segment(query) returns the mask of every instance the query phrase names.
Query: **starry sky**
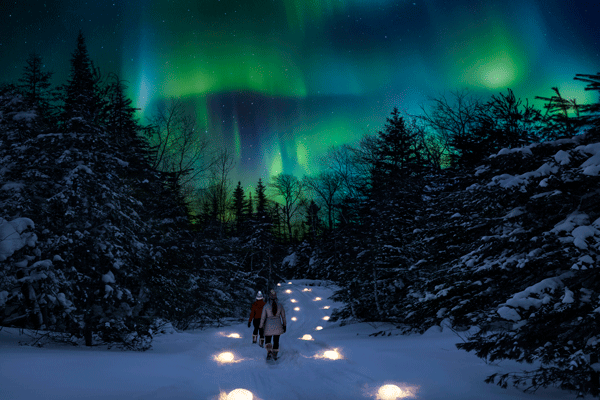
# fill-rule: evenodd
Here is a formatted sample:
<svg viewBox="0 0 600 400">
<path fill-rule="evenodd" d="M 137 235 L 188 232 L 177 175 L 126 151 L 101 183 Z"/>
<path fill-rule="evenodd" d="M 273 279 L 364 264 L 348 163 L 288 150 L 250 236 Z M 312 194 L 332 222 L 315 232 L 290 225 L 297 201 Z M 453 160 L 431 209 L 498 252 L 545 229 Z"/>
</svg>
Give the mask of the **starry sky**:
<svg viewBox="0 0 600 400">
<path fill-rule="evenodd" d="M 171 0 L 6 1 L 0 1 L 0 82 L 15 82 L 21 74 L 27 54 L 34 52 L 41 54 L 48 70 L 53 71 L 55 84 L 65 83 L 79 28 L 83 31 L 91 58 L 103 73 L 115 72 L 129 83 L 128 93 L 140 111 L 142 123 L 161 103 L 178 97 L 196 116 L 200 126 L 217 146 L 227 146 L 235 156 L 236 166 L 231 178 L 248 186 L 282 172 L 300 176 L 318 173 L 321 159 L 329 147 L 355 143 L 366 134 L 374 134 L 382 127 L 393 106 L 410 113 L 418 113 L 420 104 L 426 106 L 428 97 L 466 88 L 484 97 L 511 88 L 518 97 L 552 96 L 550 88 L 557 85 L 565 96 L 584 102 L 596 99 L 572 78 L 578 73 L 592 74 L 600 71 L 600 5 L 597 0 Z"/>
</svg>

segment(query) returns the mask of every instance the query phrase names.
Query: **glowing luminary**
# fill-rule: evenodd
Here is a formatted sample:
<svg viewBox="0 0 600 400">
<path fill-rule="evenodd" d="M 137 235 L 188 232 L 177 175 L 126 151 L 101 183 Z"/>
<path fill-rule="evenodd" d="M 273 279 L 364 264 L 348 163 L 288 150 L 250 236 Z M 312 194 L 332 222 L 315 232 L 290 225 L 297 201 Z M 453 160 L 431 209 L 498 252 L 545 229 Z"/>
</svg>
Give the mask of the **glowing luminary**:
<svg viewBox="0 0 600 400">
<path fill-rule="evenodd" d="M 295 311 L 300 311 L 300 308 L 299 307 L 295 307 L 294 310 Z"/>
<path fill-rule="evenodd" d="M 303 292 L 308 292 L 312 290 L 308 288 L 307 288 L 305 288 L 304 287 Z"/>
<path fill-rule="evenodd" d="M 281 286 L 281 283 L 278 283 L 277 286 Z"/>
<path fill-rule="evenodd" d="M 322 326 L 318 326 L 314 329 L 317 330 L 321 330 L 324 328 Z"/>
<path fill-rule="evenodd" d="M 330 309 L 330 306 L 324 306 L 323 309 Z"/>
<path fill-rule="evenodd" d="M 226 398 L 228 400 L 253 400 L 253 394 L 249 391 L 245 389 L 235 389 L 228 394 Z"/>
<path fill-rule="evenodd" d="M 310 334 L 305 334 L 301 339 L 301 340 L 305 340 L 309 341 L 314 340 Z"/>
<path fill-rule="evenodd" d="M 400 388 L 399 386 L 392 384 L 387 384 L 380 387 L 377 393 L 377 400 L 393 400 L 416 396 L 415 395 L 416 389 L 415 387 L 408 387 Z"/>
<path fill-rule="evenodd" d="M 292 303 L 296 303 L 298 301 L 296 299 L 292 299 L 290 300 Z"/>
<path fill-rule="evenodd" d="M 293 292 L 289 289 L 288 289 L 284 292 L 289 294 Z"/>
<path fill-rule="evenodd" d="M 220 363 L 232 363 L 235 361 L 235 357 L 233 353 L 229 352 L 223 352 L 213 357 L 215 360 Z"/>
<path fill-rule="evenodd" d="M 331 318 L 328 316 L 324 316 L 322 319 L 327 321 L 328 320 Z"/>
<path fill-rule="evenodd" d="M 322 355 L 318 355 L 315 357 L 320 358 L 325 358 L 333 360 L 336 360 L 343 359 L 342 355 L 338 352 L 337 348 L 335 349 L 325 351 Z"/>
<path fill-rule="evenodd" d="M 219 335 L 225 337 L 230 338 L 234 338 L 238 339 L 242 338 L 240 334 L 238 333 L 230 333 L 228 334 L 224 332 L 220 332 Z"/>
<path fill-rule="evenodd" d="M 317 297 L 313 300 L 316 301 L 318 301 L 323 300 L 319 297 Z"/>
<path fill-rule="evenodd" d="M 292 317 L 291 320 L 293 321 L 297 321 L 297 317 Z"/>
<path fill-rule="evenodd" d="M 287 283 L 290 285 L 293 283 L 291 281 Z"/>
</svg>

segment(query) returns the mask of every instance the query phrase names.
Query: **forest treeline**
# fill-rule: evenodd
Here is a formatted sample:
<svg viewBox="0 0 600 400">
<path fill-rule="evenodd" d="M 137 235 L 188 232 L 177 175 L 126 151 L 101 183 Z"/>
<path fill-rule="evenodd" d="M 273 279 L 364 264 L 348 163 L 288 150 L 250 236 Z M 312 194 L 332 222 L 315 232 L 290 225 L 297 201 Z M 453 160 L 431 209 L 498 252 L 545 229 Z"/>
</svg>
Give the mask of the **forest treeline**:
<svg viewBox="0 0 600 400">
<path fill-rule="evenodd" d="M 148 349 L 154 334 L 170 323 L 176 328 L 201 327 L 244 316 L 256 291 L 269 285 L 269 266 L 274 241 L 270 232 L 257 224 L 250 241 L 241 245 L 237 239 L 194 223 L 186 191 L 189 180 L 195 179 L 193 167 L 197 161 L 189 149 L 201 150 L 202 142 L 195 136 L 184 137 L 193 127 L 176 102 L 148 126 L 142 126 L 135 118 L 135 109 L 124 93 L 127 84 L 115 75 L 102 76 L 90 58 L 81 32 L 71 58 L 68 82 L 58 87 L 50 85 L 51 73 L 44 71 L 41 57 L 33 53 L 26 61 L 22 78 L 15 84 L 5 84 L 0 89 L 0 264 L 0 325 L 39 329 L 47 338 L 91 345 L 106 343 L 136 349 Z M 218 151 L 212 164 L 216 169 L 218 160 L 228 158 Z M 266 199 L 257 197 L 258 217 Z"/>
<path fill-rule="evenodd" d="M 460 347 L 490 361 L 505 359 L 542 363 L 533 370 L 489 378 L 503 386 L 512 382 L 529 390 L 553 384 L 580 394 L 599 395 L 597 354 L 600 289 L 595 269 L 600 258 L 600 217 L 598 177 L 600 150 L 600 101 L 584 105 L 563 97 L 556 87 L 550 97 L 538 97 L 545 106 L 540 110 L 508 90 L 483 99 L 463 90 L 433 98 L 417 116 L 392 110 L 382 130 L 355 144 L 330 149 L 317 176 L 299 177 L 284 173 L 257 182 L 255 192 L 247 193 L 240 182 L 232 186 L 229 175 L 234 162 L 229 150 L 214 148 L 180 100 L 164 103 L 145 126 L 136 121 L 134 106 L 124 93 L 127 84 L 115 75 L 104 76 L 94 67 L 80 33 L 72 59 L 68 83 L 54 89 L 40 57 L 34 53 L 26 61 L 21 81 L 0 87 L 0 204 L 4 213 L 0 223 L 0 326 L 21 326 L 54 333 L 53 339 L 118 344 L 127 348 L 146 349 L 166 321 L 181 329 L 243 316 L 255 290 L 272 288 L 282 277 L 326 279 L 340 286 L 334 297 L 345 304 L 331 318 L 346 323 L 354 321 L 389 321 L 402 333 L 419 332 L 444 323 L 459 331 L 479 327 Z M 587 90 L 600 91 L 600 74 L 574 76 Z"/>
</svg>

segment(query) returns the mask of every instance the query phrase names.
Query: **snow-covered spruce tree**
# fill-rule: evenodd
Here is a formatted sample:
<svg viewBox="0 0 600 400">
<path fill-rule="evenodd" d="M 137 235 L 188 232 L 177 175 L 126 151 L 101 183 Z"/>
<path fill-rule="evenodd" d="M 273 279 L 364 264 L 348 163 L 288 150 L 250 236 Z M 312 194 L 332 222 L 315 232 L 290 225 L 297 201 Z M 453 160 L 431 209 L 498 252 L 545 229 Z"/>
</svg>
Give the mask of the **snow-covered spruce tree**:
<svg viewBox="0 0 600 400">
<path fill-rule="evenodd" d="M 509 358 L 525 361 L 541 361 L 543 366 L 529 373 L 518 373 L 501 376 L 498 383 L 505 385 L 512 379 L 514 383 L 533 388 L 556 384 L 566 389 L 598 395 L 598 384 L 590 380 L 594 374 L 589 356 L 598 352 L 595 339 L 598 329 L 598 316 L 595 310 L 600 299 L 600 289 L 595 278 L 594 267 L 598 259 L 597 244 L 600 240 L 595 220 L 600 216 L 597 200 L 598 184 L 596 154 L 598 146 L 585 134 L 572 139 L 546 143 L 530 147 L 531 154 L 520 157 L 534 159 L 537 168 L 528 168 L 516 174 L 500 174 L 492 176 L 487 185 L 498 188 L 518 199 L 513 205 L 504 209 L 505 215 L 477 250 L 465 255 L 454 267 L 473 272 L 473 278 L 483 283 L 488 293 L 481 295 L 491 307 L 479 315 L 472 314 L 473 322 L 484 329 L 461 346 L 491 360 Z M 497 157 L 516 162 L 509 154 Z M 454 312 L 462 313 L 459 306 Z"/>
<path fill-rule="evenodd" d="M 13 92 L 3 91 L 2 100 L 1 141 L 3 189 L 0 193 L 3 212 L 10 219 L 28 218 L 35 222 L 35 232 L 39 239 L 36 258 L 28 259 L 29 265 L 18 260 L 15 269 L 8 271 L 12 279 L 30 279 L 33 266 L 44 260 L 52 260 L 53 268 L 44 275 L 58 277 L 49 284 L 44 281 L 36 292 L 37 302 L 48 304 L 48 316 L 43 319 L 47 329 L 85 336 L 87 344 L 91 344 L 93 334 L 107 342 L 120 342 L 128 346 L 148 346 L 143 336 L 147 331 L 147 319 L 139 319 L 139 290 L 143 280 L 142 268 L 146 265 L 151 246 L 152 231 L 157 225 L 152 225 L 152 219 L 160 218 L 164 211 L 181 209 L 174 201 L 170 207 L 159 189 L 165 187 L 164 180 L 147 166 L 139 146 L 117 146 L 103 126 L 85 119 L 88 112 L 80 108 L 76 124 L 62 126 L 67 132 L 20 136 L 17 124 L 36 120 L 37 115 L 29 109 L 24 109 L 22 97 Z M 76 99 L 66 99 L 65 104 L 75 106 Z M 150 207 L 151 200 L 161 206 Z M 148 209 L 159 213 L 149 215 Z M 23 115 L 29 118 L 14 118 Z"/>
<path fill-rule="evenodd" d="M 46 326 L 53 322 L 53 309 L 58 306 L 68 308 L 69 304 L 61 297 L 59 284 L 62 280 L 52 268 L 52 260 L 40 260 L 41 252 L 36 248 L 37 236 L 33 232 L 34 222 L 27 218 L 15 218 L 9 221 L 0 217 L 0 261 L 3 266 L 0 270 L 0 325 L 8 325 L 39 328 Z M 58 297 L 48 293 L 58 293 Z"/>
<path fill-rule="evenodd" d="M 425 243 L 422 259 L 409 269 L 422 275 L 408 284 L 408 295 L 400 305 L 405 323 L 421 331 L 448 318 L 455 328 L 477 326 L 482 330 L 460 346 L 490 360 L 503 359 L 542 362 L 542 367 L 529 372 L 489 378 L 505 385 L 510 381 L 528 388 L 553 385 L 580 392 L 598 394 L 597 382 L 590 381 L 595 374 L 589 360 L 596 352 L 600 290 L 594 277 L 600 239 L 596 220 L 600 215 L 598 204 L 598 147 L 592 131 L 572 138 L 501 151 L 470 173 L 463 173 L 439 188 L 432 185 L 424 214 L 424 223 L 414 239 Z"/>
<path fill-rule="evenodd" d="M 43 243 L 39 246 L 43 254 L 54 261 L 54 266 L 66 276 L 61 289 L 74 308 L 57 322 L 56 329 L 85 335 L 87 345 L 91 344 L 92 332 L 100 333 L 101 339 L 112 342 L 116 340 L 115 332 L 126 334 L 136 331 L 133 319 L 141 276 L 141 270 L 148 252 L 147 236 L 149 227 L 144 218 L 143 204 L 132 195 L 132 188 L 120 179 L 121 170 L 126 168 L 126 162 L 120 159 L 103 131 L 99 129 L 92 132 L 77 132 L 40 135 L 25 142 L 15 153 L 21 162 L 13 167 L 6 175 L 7 180 L 22 185 L 23 198 L 31 199 L 12 212 L 23 216 L 30 215 L 32 219 L 39 222 L 36 226 Z M 127 340 L 121 335 L 119 340 Z"/>
<path fill-rule="evenodd" d="M 596 271 L 600 248 L 600 210 L 598 182 L 600 169 L 599 154 L 597 104 L 584 107 L 587 113 L 582 121 L 588 126 L 586 133 L 569 140 L 565 139 L 530 147 L 530 151 L 540 166 L 537 170 L 520 174 L 495 176 L 489 184 L 507 189 L 514 186 L 529 197 L 525 206 L 512 214 L 514 218 L 523 220 L 523 227 L 536 226 L 543 231 L 528 240 L 536 246 L 524 258 L 522 253 L 512 254 L 512 263 L 526 272 L 531 264 L 538 269 L 524 279 L 524 285 L 515 287 L 496 308 L 489 319 L 503 321 L 510 326 L 506 331 L 481 332 L 462 346 L 490 359 L 510 358 L 528 361 L 535 360 L 542 362 L 542 367 L 526 373 L 516 373 L 490 377 L 489 381 L 495 381 L 504 386 L 511 382 L 531 389 L 553 385 L 582 394 L 600 395 L 600 383 L 598 379 L 598 343 L 600 288 Z M 600 90 L 598 76 L 585 76 L 590 90 Z M 525 273 L 521 272 L 518 277 L 523 278 Z"/>
</svg>

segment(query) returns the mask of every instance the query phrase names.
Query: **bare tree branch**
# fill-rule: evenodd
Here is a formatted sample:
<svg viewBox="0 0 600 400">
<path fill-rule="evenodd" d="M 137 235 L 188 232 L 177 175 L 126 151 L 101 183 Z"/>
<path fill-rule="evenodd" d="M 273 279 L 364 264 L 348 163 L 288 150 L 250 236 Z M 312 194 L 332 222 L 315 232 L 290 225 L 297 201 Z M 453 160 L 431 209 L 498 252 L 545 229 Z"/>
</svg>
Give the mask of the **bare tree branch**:
<svg viewBox="0 0 600 400">
<path fill-rule="evenodd" d="M 183 103 L 176 99 L 171 99 L 165 108 L 158 108 L 151 120 L 152 128 L 148 132 L 151 145 L 155 148 L 154 167 L 161 171 L 173 173 L 178 183 L 183 186 L 196 182 L 206 177 L 212 163 L 208 156 L 210 143 L 196 123 L 195 117 L 187 112 Z"/>
</svg>

